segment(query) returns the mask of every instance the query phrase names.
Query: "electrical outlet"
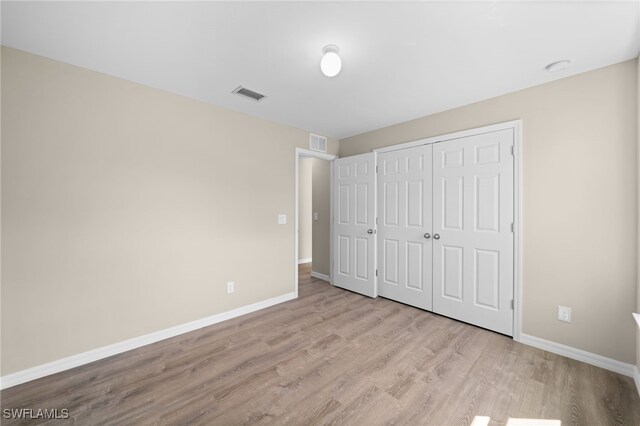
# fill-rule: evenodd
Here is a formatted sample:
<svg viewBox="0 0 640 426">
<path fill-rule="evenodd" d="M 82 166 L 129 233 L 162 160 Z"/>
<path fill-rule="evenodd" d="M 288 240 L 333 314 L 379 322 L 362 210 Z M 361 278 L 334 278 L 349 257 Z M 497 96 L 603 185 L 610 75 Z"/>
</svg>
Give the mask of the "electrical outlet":
<svg viewBox="0 0 640 426">
<path fill-rule="evenodd" d="M 558 320 L 570 323 L 571 321 L 571 308 L 562 306 L 558 306 Z"/>
<path fill-rule="evenodd" d="M 315 220 L 315 221 L 319 220 L 319 217 L 318 212 L 314 212 L 313 215 L 313 220 Z"/>
<path fill-rule="evenodd" d="M 231 282 L 227 282 L 227 293 L 233 293 L 235 289 L 235 285 L 233 281 L 229 281 Z"/>
</svg>

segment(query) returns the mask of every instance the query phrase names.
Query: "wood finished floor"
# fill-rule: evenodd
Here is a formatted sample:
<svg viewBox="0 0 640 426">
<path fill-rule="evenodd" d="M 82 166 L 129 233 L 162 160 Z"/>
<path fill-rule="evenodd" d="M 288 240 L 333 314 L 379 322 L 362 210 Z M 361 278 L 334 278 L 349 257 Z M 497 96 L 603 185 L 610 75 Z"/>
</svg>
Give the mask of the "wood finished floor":
<svg viewBox="0 0 640 426">
<path fill-rule="evenodd" d="M 632 379 L 518 343 L 510 338 L 384 299 L 370 299 L 333 287 L 309 276 L 309 266 L 301 266 L 299 299 L 0 392 L 2 408 L 68 408 L 71 416 L 64 424 L 196 424 L 219 425 L 252 424 L 347 424 L 468 425 L 476 415 L 490 416 L 493 424 L 504 424 L 509 417 L 559 419 L 563 425 L 640 425 L 640 402 Z M 2 424 L 15 423 L 4 418 Z"/>
</svg>

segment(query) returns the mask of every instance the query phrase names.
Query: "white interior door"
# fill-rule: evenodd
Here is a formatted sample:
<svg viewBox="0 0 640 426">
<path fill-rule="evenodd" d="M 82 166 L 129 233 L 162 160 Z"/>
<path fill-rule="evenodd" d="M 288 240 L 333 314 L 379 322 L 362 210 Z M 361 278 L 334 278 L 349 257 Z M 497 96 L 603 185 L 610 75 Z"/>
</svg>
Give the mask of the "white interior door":
<svg viewBox="0 0 640 426">
<path fill-rule="evenodd" d="M 432 144 L 382 153 L 378 155 L 378 271 L 378 295 L 427 310 L 432 310 Z"/>
<path fill-rule="evenodd" d="M 333 281 L 334 285 L 371 297 L 377 297 L 376 280 L 376 251 L 375 216 L 376 184 L 375 153 L 369 153 L 334 160 L 334 198 L 333 209 L 334 225 L 333 229 L 334 237 Z"/>
<path fill-rule="evenodd" d="M 512 149 L 514 141 L 513 128 L 434 144 L 433 153 L 434 192 L 433 267 L 434 278 L 433 307 L 434 312 L 509 335 L 513 335 L 513 233 L 512 226 L 514 218 L 513 197 L 513 162 Z"/>
</svg>

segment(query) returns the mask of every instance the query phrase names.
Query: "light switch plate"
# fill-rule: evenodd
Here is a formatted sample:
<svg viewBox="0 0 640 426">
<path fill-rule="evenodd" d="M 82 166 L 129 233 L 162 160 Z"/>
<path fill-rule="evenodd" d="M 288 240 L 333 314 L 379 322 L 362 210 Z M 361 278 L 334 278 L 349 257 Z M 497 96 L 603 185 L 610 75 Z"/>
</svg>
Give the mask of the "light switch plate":
<svg viewBox="0 0 640 426">
<path fill-rule="evenodd" d="M 278 217 L 278 224 L 282 225 L 286 224 L 287 220 L 286 214 L 279 214 Z"/>
</svg>

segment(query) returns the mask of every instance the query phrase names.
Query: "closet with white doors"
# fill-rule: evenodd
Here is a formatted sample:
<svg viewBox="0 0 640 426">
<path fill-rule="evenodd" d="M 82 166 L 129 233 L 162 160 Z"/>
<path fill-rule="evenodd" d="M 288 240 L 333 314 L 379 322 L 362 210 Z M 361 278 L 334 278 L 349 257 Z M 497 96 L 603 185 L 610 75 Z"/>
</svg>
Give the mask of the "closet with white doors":
<svg viewBox="0 0 640 426">
<path fill-rule="evenodd" d="M 335 236 L 333 284 L 374 297 L 380 296 L 509 335 L 514 333 L 514 155 L 515 127 L 473 134 L 424 144 L 416 143 L 385 148 L 373 153 L 338 159 L 334 168 L 334 213 L 339 215 L 334 219 L 339 231 Z M 377 174 L 364 176 L 364 166 L 358 176 L 358 164 L 377 164 Z M 375 260 L 371 255 L 371 250 L 375 251 Z"/>
</svg>

